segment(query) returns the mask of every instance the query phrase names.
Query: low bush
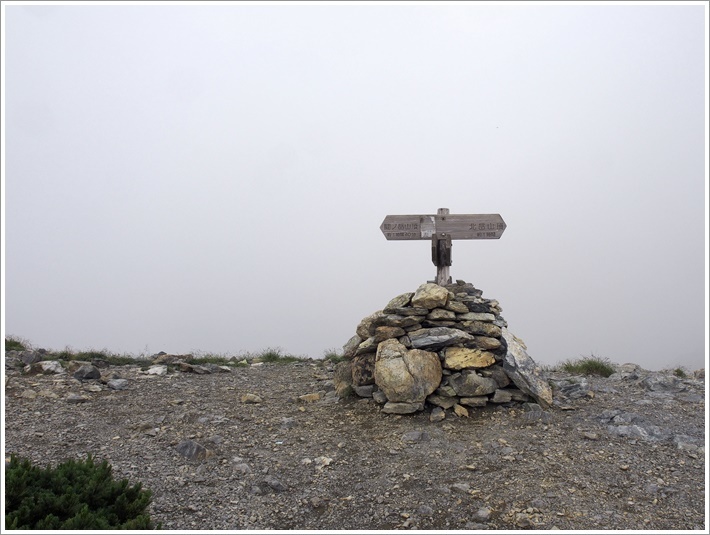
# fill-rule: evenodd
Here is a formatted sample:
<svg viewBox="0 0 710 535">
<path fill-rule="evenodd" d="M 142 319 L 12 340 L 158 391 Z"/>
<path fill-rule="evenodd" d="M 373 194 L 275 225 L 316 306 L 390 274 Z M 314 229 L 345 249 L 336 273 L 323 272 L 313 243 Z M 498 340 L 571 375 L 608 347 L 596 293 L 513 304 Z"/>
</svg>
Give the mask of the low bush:
<svg viewBox="0 0 710 535">
<path fill-rule="evenodd" d="M 25 341 L 19 338 L 12 336 L 5 336 L 5 351 L 13 351 L 11 350 L 22 351 L 29 349 L 29 344 Z"/>
<path fill-rule="evenodd" d="M 29 460 L 12 455 L 5 471 L 5 519 L 6 529 L 19 530 L 74 530 L 85 529 L 98 530 L 121 529 L 139 530 L 160 529 L 160 525 L 155 529 L 147 509 L 151 499 L 151 491 L 143 490 L 140 482 L 130 487 L 127 480 L 114 481 L 111 467 L 106 461 L 96 464 L 90 454 L 85 461 L 69 460 L 55 467 L 41 468 L 32 465 Z"/>
<path fill-rule="evenodd" d="M 585 357 L 572 361 L 563 362 L 560 366 L 561 369 L 569 373 L 585 375 L 594 375 L 604 377 L 608 377 L 616 372 L 613 366 L 607 359 L 596 357 L 592 355 L 589 357 Z"/>
<path fill-rule="evenodd" d="M 260 353 L 255 360 L 267 363 L 287 364 L 288 363 L 297 362 L 303 359 L 294 356 L 282 354 L 282 350 L 279 348 L 269 348 Z"/>
</svg>

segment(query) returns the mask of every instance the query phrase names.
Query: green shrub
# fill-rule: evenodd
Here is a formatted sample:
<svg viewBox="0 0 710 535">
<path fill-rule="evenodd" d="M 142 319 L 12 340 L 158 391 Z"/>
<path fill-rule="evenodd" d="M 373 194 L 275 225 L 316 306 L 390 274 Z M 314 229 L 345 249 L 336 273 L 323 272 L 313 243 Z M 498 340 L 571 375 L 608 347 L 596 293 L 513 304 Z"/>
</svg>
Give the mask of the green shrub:
<svg viewBox="0 0 710 535">
<path fill-rule="evenodd" d="M 29 349 L 29 343 L 26 341 L 14 336 L 5 336 L 5 351 L 13 351 L 11 350 L 22 351 Z"/>
<path fill-rule="evenodd" d="M 679 378 L 683 379 L 688 377 L 688 375 L 686 371 L 683 367 L 677 367 L 673 372 L 674 375 Z"/>
<path fill-rule="evenodd" d="M 343 361 L 347 359 L 335 349 L 332 348 L 324 351 L 323 360 L 329 360 L 333 363 L 336 364 Z"/>
<path fill-rule="evenodd" d="M 616 372 L 613 366 L 607 359 L 600 358 L 592 355 L 589 357 L 585 357 L 572 361 L 563 362 L 560 367 L 563 370 L 569 373 L 587 375 L 595 375 L 603 377 L 608 377 Z"/>
<path fill-rule="evenodd" d="M 151 499 L 151 491 L 143 490 L 140 482 L 131 487 L 126 479 L 118 482 L 113 479 L 111 466 L 106 461 L 96 464 L 90 454 L 86 461 L 69 460 L 54 468 L 50 467 L 43 469 L 32 465 L 29 460 L 12 455 L 5 474 L 5 517 L 6 529 L 19 530 L 67 530 L 90 529 L 94 530 L 125 529 L 135 530 L 148 529 L 160 529 L 160 525 L 154 528 L 147 509 Z"/>
<path fill-rule="evenodd" d="M 297 357 L 288 355 L 283 355 L 281 348 L 268 348 L 261 353 L 255 360 L 263 362 L 272 363 L 283 364 L 295 362 L 302 360 Z"/>
</svg>

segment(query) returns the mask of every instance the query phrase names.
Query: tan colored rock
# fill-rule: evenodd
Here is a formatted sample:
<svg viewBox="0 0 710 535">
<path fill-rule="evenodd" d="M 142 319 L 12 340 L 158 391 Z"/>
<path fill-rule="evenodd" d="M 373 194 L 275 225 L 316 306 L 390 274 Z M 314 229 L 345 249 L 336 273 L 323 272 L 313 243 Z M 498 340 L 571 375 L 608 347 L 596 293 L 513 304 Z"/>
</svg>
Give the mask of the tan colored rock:
<svg viewBox="0 0 710 535">
<path fill-rule="evenodd" d="M 375 328 L 374 337 L 374 342 L 378 343 L 391 338 L 397 338 L 404 335 L 405 333 L 404 329 L 400 327 L 390 326 L 379 326 Z"/>
<path fill-rule="evenodd" d="M 321 399 L 321 395 L 318 393 L 311 393 L 303 395 L 302 395 L 298 397 L 299 400 L 305 402 L 309 403 L 317 401 Z"/>
<path fill-rule="evenodd" d="M 445 349 L 445 367 L 450 369 L 459 370 L 466 368 L 484 368 L 490 366 L 495 363 L 495 356 L 490 352 L 478 349 L 473 349 L 458 347 L 449 347 Z"/>
<path fill-rule="evenodd" d="M 389 339 L 380 343 L 378 347 L 375 364 L 375 384 L 384 392 L 389 402 L 416 403 L 423 403 L 426 397 L 433 392 L 439 386 L 442 376 L 441 364 L 436 353 L 413 349 L 409 350 L 397 340 Z"/>
<path fill-rule="evenodd" d="M 477 321 L 460 321 L 461 328 L 467 332 L 476 335 L 480 335 L 488 337 L 500 338 L 502 334 L 501 328 L 492 323 Z"/>
<path fill-rule="evenodd" d="M 465 303 L 454 299 L 450 299 L 447 303 L 445 307 L 446 310 L 449 310 L 455 313 L 460 313 L 464 314 L 469 312 L 469 310 Z"/>
<path fill-rule="evenodd" d="M 449 293 L 447 289 L 433 283 L 425 283 L 418 288 L 411 300 L 412 306 L 426 308 L 430 310 L 440 307 L 445 307 L 449 296 Z"/>
<path fill-rule="evenodd" d="M 401 308 L 408 307 L 414 294 L 413 292 L 409 292 L 400 295 L 392 299 L 384 309 L 384 313 L 390 314 L 397 313 L 396 310 Z"/>
<path fill-rule="evenodd" d="M 501 348 L 501 343 L 499 339 L 491 337 L 481 336 L 475 336 L 475 343 L 478 348 L 486 350 L 495 350 Z"/>
<path fill-rule="evenodd" d="M 241 402 L 243 403 L 250 404 L 254 404 L 261 403 L 262 399 L 257 395 L 249 393 L 248 393 L 241 396 Z"/>
<path fill-rule="evenodd" d="M 469 413 L 467 409 L 461 405 L 459 404 L 455 404 L 453 408 L 456 415 L 460 417 L 464 417 L 468 418 L 469 417 Z"/>
<path fill-rule="evenodd" d="M 456 320 L 456 314 L 452 311 L 440 308 L 436 308 L 431 311 L 426 317 L 430 320 Z"/>
<path fill-rule="evenodd" d="M 360 323 L 356 329 L 356 333 L 361 339 L 365 340 L 370 337 L 370 327 L 373 322 L 374 321 L 381 318 L 386 315 L 380 310 L 373 313 L 366 317 L 362 319 Z"/>
<path fill-rule="evenodd" d="M 345 398 L 349 397 L 353 394 L 352 381 L 352 361 L 345 361 L 338 364 L 336 367 L 333 378 L 333 382 L 336 393 L 340 398 Z"/>
<path fill-rule="evenodd" d="M 468 313 L 460 314 L 458 316 L 459 321 L 471 321 L 492 322 L 495 320 L 495 316 L 490 313 L 466 312 Z"/>
</svg>

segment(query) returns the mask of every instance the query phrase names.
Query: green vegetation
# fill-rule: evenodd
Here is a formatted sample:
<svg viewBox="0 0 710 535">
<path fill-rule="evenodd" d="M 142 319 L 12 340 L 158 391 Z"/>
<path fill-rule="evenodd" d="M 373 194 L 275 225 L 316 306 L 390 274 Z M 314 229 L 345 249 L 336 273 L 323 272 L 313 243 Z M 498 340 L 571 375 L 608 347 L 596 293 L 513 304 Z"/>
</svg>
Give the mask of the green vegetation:
<svg viewBox="0 0 710 535">
<path fill-rule="evenodd" d="M 688 374 L 684 367 L 679 367 L 674 370 L 673 369 L 673 374 L 677 377 L 683 379 L 688 377 Z"/>
<path fill-rule="evenodd" d="M 13 351 L 11 350 L 22 351 L 26 350 L 30 348 L 29 342 L 18 337 L 12 336 L 5 336 L 5 351 Z"/>
<path fill-rule="evenodd" d="M 608 377 L 616 372 L 613 366 L 607 359 L 592 356 L 570 361 L 570 360 L 563 362 L 560 366 L 561 369 L 569 373 L 585 375 L 594 375 L 604 377 Z"/>
<path fill-rule="evenodd" d="M 332 348 L 324 351 L 323 360 L 329 360 L 333 363 L 336 364 L 345 360 L 347 360 L 343 355 L 339 353 L 337 349 Z"/>
<path fill-rule="evenodd" d="M 6 528 L 12 530 L 95 530 L 126 529 L 135 530 L 160 529 L 160 525 L 154 528 L 147 509 L 152 495 L 150 491 L 142 489 L 141 482 L 131 487 L 126 479 L 118 482 L 113 479 L 111 466 L 105 461 L 96 465 L 90 454 L 86 461 L 69 460 L 54 468 L 50 467 L 43 469 L 32 465 L 30 461 L 12 455 L 6 470 L 5 485 L 5 515 Z"/>
<path fill-rule="evenodd" d="M 307 360 L 307 357 L 303 357 L 287 354 L 280 348 L 270 347 L 258 353 L 249 353 L 233 356 L 221 354 L 196 352 L 192 354 L 182 356 L 183 361 L 192 365 L 216 364 L 221 366 L 238 367 L 244 367 L 249 366 L 251 362 L 259 362 L 279 364 L 285 364 Z M 131 365 L 139 365 L 145 370 L 154 359 L 147 352 L 136 356 L 128 354 L 115 354 L 105 349 L 101 350 L 93 350 L 76 351 L 69 347 L 59 351 L 51 350 L 43 351 L 42 360 L 84 361 L 102 360 L 112 366 Z M 23 350 L 32 348 L 29 342 L 9 335 L 6 339 L 6 350 Z M 336 350 L 327 350 L 324 357 L 335 362 L 339 362 L 344 359 L 337 354 Z"/>
<path fill-rule="evenodd" d="M 260 354 L 255 356 L 253 360 L 255 362 L 259 362 L 282 364 L 297 362 L 303 359 L 290 355 L 284 355 L 281 348 L 268 348 Z"/>
</svg>

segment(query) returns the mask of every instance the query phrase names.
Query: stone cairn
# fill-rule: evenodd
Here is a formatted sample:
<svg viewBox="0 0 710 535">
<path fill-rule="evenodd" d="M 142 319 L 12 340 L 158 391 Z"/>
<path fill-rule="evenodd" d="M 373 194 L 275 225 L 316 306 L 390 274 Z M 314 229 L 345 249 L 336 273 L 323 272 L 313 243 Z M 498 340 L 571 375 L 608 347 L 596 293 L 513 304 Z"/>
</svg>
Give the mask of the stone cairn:
<svg viewBox="0 0 710 535">
<path fill-rule="evenodd" d="M 433 406 L 431 416 L 433 420 L 445 418 L 445 409 L 453 409 L 458 416 L 468 416 L 468 407 L 483 407 L 489 404 L 535 401 L 542 409 L 552 406 L 552 391 L 536 364 L 527 353 L 524 343 L 507 330 L 507 323 L 501 316 L 501 309 L 497 301 L 482 298 L 482 291 L 461 280 L 445 286 L 429 283 L 421 285 L 416 291 L 400 295 L 391 300 L 385 308 L 364 318 L 357 327 L 356 334 L 342 347 L 346 360 L 337 370 L 335 383 L 340 396 L 345 396 L 353 392 L 361 397 L 371 398 L 383 405 L 382 413 L 408 414 L 423 410 L 426 405 Z"/>
</svg>

